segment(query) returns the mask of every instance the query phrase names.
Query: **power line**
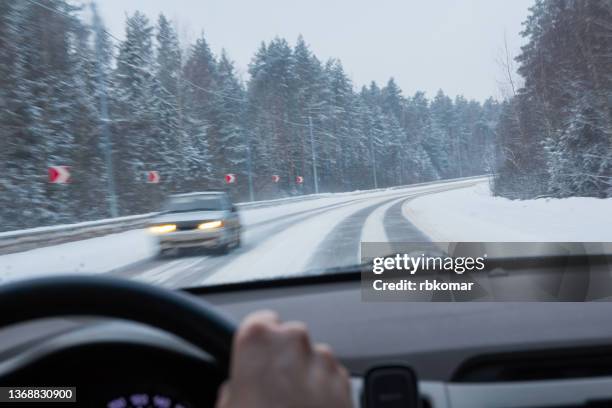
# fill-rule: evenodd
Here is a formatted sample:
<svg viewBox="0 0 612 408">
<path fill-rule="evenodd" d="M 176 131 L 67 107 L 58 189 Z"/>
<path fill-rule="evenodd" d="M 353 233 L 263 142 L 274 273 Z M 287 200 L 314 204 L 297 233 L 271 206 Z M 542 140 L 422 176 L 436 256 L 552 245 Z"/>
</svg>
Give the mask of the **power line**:
<svg viewBox="0 0 612 408">
<path fill-rule="evenodd" d="M 194 83 L 190 80 L 182 76 L 181 81 L 196 89 L 216 96 L 222 98 L 236 102 L 246 103 L 247 98 L 238 98 L 227 95 L 221 92 L 203 87 Z M 272 117 L 272 115 L 266 112 L 259 112 L 270 119 L 282 122 L 289 125 L 309 129 L 313 129 L 322 134 L 332 135 L 328 131 L 312 125 L 311 123 L 298 123 L 279 117 Z M 71 19 L 75 17 L 58 10 L 47 6 L 35 0 L 26 0 L 29 2 L 52 12 Z M 113 33 L 100 26 L 100 31 L 116 41 L 119 44 L 112 44 L 112 46 L 120 50 L 121 50 L 121 45 L 124 41 L 118 38 Z M 175 104 L 159 96 L 156 97 L 161 101 L 171 106 Z M 149 62 L 145 60 L 145 58 L 140 55 L 134 54 L 141 62 L 148 64 Z M 141 67 L 127 63 L 128 66 L 139 69 Z M 168 40 L 172 40 L 171 38 L 157 34 L 162 38 Z M 172 109 L 178 112 L 181 109 L 177 108 L 178 109 Z M 143 73 L 149 75 L 146 71 Z"/>
<path fill-rule="evenodd" d="M 47 10 L 61 15 L 65 17 L 70 19 L 74 19 L 75 17 L 60 11 L 47 6 L 35 0 L 26 0 L 29 2 Z"/>
<path fill-rule="evenodd" d="M 31 3 L 47 10 L 71 19 L 75 17 L 65 13 L 61 11 L 47 6 L 35 0 L 26 0 Z M 100 31 L 105 34 L 112 38 L 120 43 L 123 42 L 107 30 L 100 26 Z M 149 75 L 149 73 L 141 69 L 141 67 L 126 62 L 127 65 L 131 67 L 142 71 L 142 74 Z M 167 100 L 156 94 L 156 98 L 165 103 L 169 105 L 174 105 L 174 103 Z M 142 62 L 147 62 L 139 55 L 135 54 Z M 116 44 L 111 45 L 120 49 L 120 45 Z M 179 109 L 171 108 L 175 111 L 179 111 Z M 165 90 L 165 88 L 161 87 Z"/>
<path fill-rule="evenodd" d="M 194 88 L 202 91 L 208 93 L 230 100 L 242 103 L 246 103 L 246 98 L 238 98 L 230 96 L 221 92 L 205 88 L 194 83 L 182 75 L 181 80 Z M 296 126 L 307 128 L 312 128 L 316 129 L 321 132 L 325 132 L 323 130 L 314 126 L 314 128 L 311 124 L 301 123 L 297 123 L 281 118 L 273 118 L 279 120 L 284 123 Z M 157 36 L 163 39 L 170 41 L 176 40 L 160 34 L 157 33 Z M 119 42 L 123 42 L 107 31 L 105 31 L 108 35 Z M 146 62 L 142 57 L 136 54 L 141 60 L 141 61 Z M 119 45 L 114 45 L 119 48 Z"/>
<path fill-rule="evenodd" d="M 246 102 L 246 98 L 236 98 L 215 90 L 208 89 L 198 85 L 186 78 L 182 77 L 181 80 L 196 89 L 216 96 L 230 100 L 243 103 Z M 26 0 L 29 2 L 50 11 L 61 15 L 67 18 L 75 18 L 75 17 L 47 6 L 35 0 Z M 104 28 L 100 30 L 120 44 L 113 44 L 111 45 L 121 50 L 121 45 L 124 41 L 120 39 Z M 306 128 L 310 128 L 310 125 L 306 123 L 297 123 L 281 118 L 275 117 L 274 119 L 293 126 L 297 126 Z M 133 54 L 142 61 L 140 62 L 149 63 L 143 57 L 137 54 Z M 313 128 L 320 132 L 325 133 L 326 131 L 315 126 Z M 139 67 L 128 63 L 128 66 L 141 70 L 141 67 Z M 160 97 L 157 97 L 162 101 L 172 105 L 172 103 Z M 159 37 L 169 40 L 173 40 L 166 36 L 159 35 Z M 148 74 L 148 73 L 143 71 L 143 73 Z"/>
<path fill-rule="evenodd" d="M 230 96 L 218 91 L 205 88 L 194 83 L 190 80 L 184 77 L 181 77 L 181 81 L 186 83 L 192 87 L 201 91 L 226 99 L 242 103 L 246 102 L 246 98 L 238 98 Z M 50 11 L 61 15 L 67 18 L 73 18 L 75 17 L 47 6 L 35 0 L 26 0 L 31 3 Z M 120 44 L 111 44 L 115 47 L 120 50 L 123 41 L 104 28 L 100 30 Z M 277 117 L 272 118 L 293 126 L 296 126 L 306 128 L 310 128 L 311 126 L 305 123 L 298 123 Z M 133 54 L 142 61 L 140 62 L 149 63 L 143 57 L 137 54 Z M 158 96 L 158 99 L 170 105 L 174 104 Z M 128 66 L 141 70 L 141 67 L 127 63 Z M 322 133 L 326 131 L 315 126 L 312 128 Z M 166 36 L 159 35 L 163 39 L 172 40 Z M 142 72 L 148 75 L 149 73 L 145 71 Z M 177 111 L 180 109 L 174 109 Z"/>
</svg>

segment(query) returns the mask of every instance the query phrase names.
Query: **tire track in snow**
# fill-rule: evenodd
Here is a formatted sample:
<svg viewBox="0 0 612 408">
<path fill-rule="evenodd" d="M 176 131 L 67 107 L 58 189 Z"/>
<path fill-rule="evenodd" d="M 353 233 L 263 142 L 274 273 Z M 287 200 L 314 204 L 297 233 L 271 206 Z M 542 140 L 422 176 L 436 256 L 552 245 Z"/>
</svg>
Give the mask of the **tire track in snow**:
<svg viewBox="0 0 612 408">
<path fill-rule="evenodd" d="M 188 274 L 172 279 L 170 286 L 177 287 L 192 286 L 200 284 L 207 279 L 216 274 L 220 270 L 243 256 L 249 256 L 250 252 L 259 250 L 261 246 L 265 244 L 270 240 L 275 238 L 278 234 L 283 233 L 286 229 L 332 211 L 361 202 L 368 199 L 359 199 L 323 207 L 298 216 L 287 217 L 271 225 L 267 225 L 267 228 L 261 228 L 253 235 L 247 236 L 245 240 L 249 243 L 234 251 L 226 255 L 213 258 L 209 258 L 209 262 L 200 265 Z M 257 242 L 254 246 L 251 241 Z"/>
<path fill-rule="evenodd" d="M 407 201 L 425 195 L 458 188 L 454 186 L 416 192 L 407 192 L 398 194 L 391 199 L 380 202 L 358 211 L 345 219 L 332 230 L 318 247 L 310 261 L 313 270 L 354 265 L 360 263 L 360 246 L 362 239 L 370 237 L 390 244 L 390 252 L 392 252 L 392 244 L 398 242 L 423 242 L 425 245 L 419 246 L 419 250 L 431 248 L 430 239 L 411 223 L 402 213 L 402 206 Z M 379 216 L 379 212 L 384 212 L 384 216 Z"/>
<path fill-rule="evenodd" d="M 333 229 L 327 234 L 325 238 L 318 246 L 311 257 L 308 263 L 313 271 L 337 267 L 354 265 L 360 263 L 360 245 L 363 229 L 369 216 L 378 208 L 396 200 L 398 196 L 379 202 L 357 211 L 345 218 Z"/>
<path fill-rule="evenodd" d="M 170 276 L 174 276 L 176 274 L 190 269 L 203 260 L 204 259 L 197 257 L 199 258 L 188 258 L 186 259 L 168 263 L 156 268 L 148 270 L 146 272 L 135 277 L 136 280 L 141 280 L 150 283 L 156 283 L 160 284 L 165 282 Z"/>
<path fill-rule="evenodd" d="M 388 208 L 385 214 L 383 222 L 384 228 L 389 242 L 430 242 L 430 239 L 405 217 L 402 213 L 402 206 L 408 200 L 416 198 L 418 196 L 412 196 L 400 201 Z"/>
<path fill-rule="evenodd" d="M 243 246 L 225 255 L 208 255 L 198 256 L 196 262 L 193 262 L 194 257 L 179 259 L 151 259 L 127 266 L 109 273 L 113 275 L 132 278 L 145 281 L 153 281 L 174 287 L 189 286 L 211 274 L 218 268 L 240 256 L 254 249 L 263 242 L 277 234 L 296 222 L 300 222 L 323 212 L 330 211 L 368 198 L 359 198 L 311 209 L 303 210 L 272 220 L 257 222 L 246 226 L 243 238 Z"/>
<path fill-rule="evenodd" d="M 405 202 L 408 198 L 406 197 L 402 197 L 398 200 L 394 200 L 379 206 L 369 215 L 364 224 L 361 237 L 361 242 L 388 242 L 389 240 L 385 229 L 384 220 L 389 208 L 399 201 Z"/>
<path fill-rule="evenodd" d="M 386 235 L 390 244 L 407 242 L 422 243 L 422 245 L 410 246 L 416 251 L 437 252 L 438 248 L 429 237 L 411 222 L 403 213 L 403 206 L 408 201 L 426 195 L 433 194 L 455 189 L 468 187 L 473 184 L 462 184 L 457 186 L 446 187 L 438 188 L 433 190 L 412 195 L 402 200 L 397 202 L 388 208 L 385 214 L 383 222 Z"/>
<path fill-rule="evenodd" d="M 313 255 L 328 235 L 329 231 L 333 230 L 347 218 L 365 209 L 371 210 L 381 203 L 394 199 L 402 193 L 395 192 L 390 199 L 388 195 L 367 198 L 364 202 L 348 204 L 345 208 L 338 208 L 326 211 L 316 216 L 290 226 L 272 239 L 268 240 L 255 251 L 244 255 L 233 262 L 227 264 L 198 284 L 204 285 L 210 285 L 242 281 L 305 275 L 317 265 L 313 260 Z M 358 223 L 360 229 L 362 223 Z"/>
<path fill-rule="evenodd" d="M 325 237 L 331 241 L 316 246 L 315 254 L 320 251 L 321 258 L 311 257 L 312 264 L 306 263 L 310 269 L 344 266 L 359 262 L 359 249 L 364 227 L 372 212 L 385 208 L 384 217 L 376 216 L 382 224 L 377 227 L 375 236 L 382 237 L 383 232 L 389 241 L 406 241 L 407 233 L 405 229 L 407 225 L 412 237 L 419 236 L 418 241 L 423 241 L 424 237 L 401 213 L 402 204 L 409 199 L 458 187 L 445 188 L 415 192 L 391 192 L 386 195 L 371 197 L 356 198 L 319 207 L 300 210 L 271 219 L 256 222 L 246 225 L 242 247 L 237 249 L 226 255 L 190 257 L 178 260 L 174 259 L 162 260 L 156 259 L 144 261 L 115 270 L 109 273 L 116 275 L 151 281 L 173 287 L 192 286 L 205 283 L 216 283 L 208 280 L 220 270 L 259 249 L 264 244 L 294 225 L 299 224 L 343 207 L 358 204 L 364 201 L 378 200 L 377 203 L 357 211 L 334 228 L 340 228 L 330 232 L 336 234 L 336 238 Z M 342 239 L 341 235 L 350 236 L 350 239 Z M 283 253 L 275 254 L 282 257 Z M 302 242 L 295 242 L 297 246 Z M 219 280 L 218 276 L 213 281 Z"/>
</svg>

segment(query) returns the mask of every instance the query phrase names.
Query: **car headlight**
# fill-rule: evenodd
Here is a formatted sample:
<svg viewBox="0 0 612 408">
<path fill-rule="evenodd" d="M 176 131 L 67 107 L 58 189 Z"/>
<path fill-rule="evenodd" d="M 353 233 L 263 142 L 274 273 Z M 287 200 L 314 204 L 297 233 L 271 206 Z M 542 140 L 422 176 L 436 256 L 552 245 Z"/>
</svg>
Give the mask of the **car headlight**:
<svg viewBox="0 0 612 408">
<path fill-rule="evenodd" d="M 198 229 L 203 230 L 208 230 L 221 228 L 225 225 L 224 224 L 222 220 L 217 220 L 213 221 L 210 221 L 202 223 L 198 225 Z"/>
<path fill-rule="evenodd" d="M 149 231 L 156 234 L 160 234 L 172 232 L 176 230 L 176 225 L 174 224 L 164 224 L 166 225 L 162 225 L 150 226 Z"/>
</svg>

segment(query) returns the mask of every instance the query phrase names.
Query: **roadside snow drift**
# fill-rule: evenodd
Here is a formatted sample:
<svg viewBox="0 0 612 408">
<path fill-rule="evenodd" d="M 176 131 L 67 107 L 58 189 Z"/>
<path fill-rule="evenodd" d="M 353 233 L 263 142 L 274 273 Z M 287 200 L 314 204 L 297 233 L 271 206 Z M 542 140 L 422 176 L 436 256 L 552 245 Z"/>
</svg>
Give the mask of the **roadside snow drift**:
<svg viewBox="0 0 612 408">
<path fill-rule="evenodd" d="M 420 197 L 405 203 L 403 213 L 410 221 L 434 241 L 443 242 L 473 241 L 484 242 L 612 242 L 612 199 L 603 199 L 579 197 L 559 199 L 512 200 L 492 196 L 488 183 L 484 182 L 471 187 L 443 192 Z"/>
</svg>

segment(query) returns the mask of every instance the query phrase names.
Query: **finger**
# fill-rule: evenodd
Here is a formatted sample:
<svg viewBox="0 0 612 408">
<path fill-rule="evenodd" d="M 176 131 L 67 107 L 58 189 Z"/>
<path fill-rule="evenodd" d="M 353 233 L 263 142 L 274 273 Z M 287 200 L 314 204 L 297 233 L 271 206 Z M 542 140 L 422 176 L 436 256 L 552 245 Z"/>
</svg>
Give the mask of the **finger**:
<svg viewBox="0 0 612 408">
<path fill-rule="evenodd" d="M 306 325 L 302 322 L 294 321 L 288 321 L 290 322 L 283 323 L 281 327 L 282 332 L 286 335 L 287 339 L 296 344 L 300 349 L 302 351 L 308 354 L 312 352 L 313 348 L 310 339 Z"/>
<path fill-rule="evenodd" d="M 269 310 L 262 310 L 250 314 L 244 319 L 237 331 L 234 341 L 234 350 L 238 350 L 247 345 L 265 338 L 280 324 L 279 318 L 277 313 Z"/>
<path fill-rule="evenodd" d="M 333 371 L 338 371 L 341 367 L 341 366 L 334 354 L 332 348 L 327 344 L 323 343 L 319 343 L 315 345 L 315 351 L 318 357 L 326 368 Z"/>
<path fill-rule="evenodd" d="M 340 375 L 342 379 L 344 388 L 345 390 L 346 391 L 350 393 L 351 385 L 351 379 L 350 374 L 346 368 L 340 364 L 339 369 Z"/>
<path fill-rule="evenodd" d="M 345 395 L 350 398 L 351 392 L 351 379 L 350 374 L 346 368 L 342 364 L 338 363 L 334 372 L 335 386 L 338 387 L 339 392 Z"/>
<path fill-rule="evenodd" d="M 241 325 L 246 325 L 251 324 L 255 322 L 260 323 L 267 323 L 272 325 L 281 323 L 278 314 L 274 311 L 266 309 L 262 309 L 251 313 L 244 318 Z"/>
</svg>

